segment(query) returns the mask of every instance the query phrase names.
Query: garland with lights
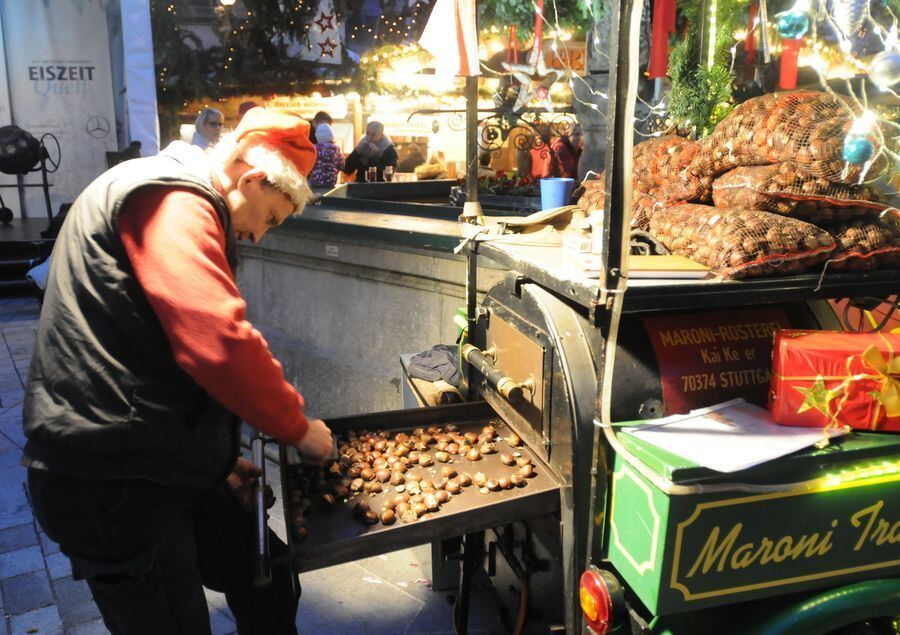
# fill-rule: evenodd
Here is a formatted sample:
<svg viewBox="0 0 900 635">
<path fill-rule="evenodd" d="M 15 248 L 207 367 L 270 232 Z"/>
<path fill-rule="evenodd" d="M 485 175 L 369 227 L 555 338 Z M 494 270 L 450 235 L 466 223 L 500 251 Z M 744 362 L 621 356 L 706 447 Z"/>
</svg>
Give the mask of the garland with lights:
<svg viewBox="0 0 900 635">
<path fill-rule="evenodd" d="M 515 26 L 520 35 L 528 37 L 533 32 L 535 16 L 535 6 L 533 2 L 524 2 L 520 0 L 479 0 L 478 7 L 479 24 L 483 27 L 505 28 L 510 25 Z M 571 31 L 577 35 L 584 35 L 592 22 L 593 16 L 602 12 L 603 0 L 556 0 L 555 2 L 548 0 L 544 12 L 545 26 Z"/>
</svg>

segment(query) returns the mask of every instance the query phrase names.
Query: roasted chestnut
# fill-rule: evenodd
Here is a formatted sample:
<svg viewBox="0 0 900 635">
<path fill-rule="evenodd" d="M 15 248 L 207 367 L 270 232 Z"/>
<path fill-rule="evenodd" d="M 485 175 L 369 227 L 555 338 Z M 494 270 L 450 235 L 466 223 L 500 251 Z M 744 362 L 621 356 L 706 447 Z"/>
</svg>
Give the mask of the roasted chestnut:
<svg viewBox="0 0 900 635">
<path fill-rule="evenodd" d="M 412 505 L 412 510 L 416 515 L 416 516 L 420 517 L 428 512 L 428 508 L 424 502 L 420 502 Z"/>
<path fill-rule="evenodd" d="M 482 428 L 482 435 L 489 438 L 493 439 L 496 433 L 495 427 L 489 425 Z"/>
<path fill-rule="evenodd" d="M 385 439 L 380 439 L 375 442 L 373 446 L 375 450 L 383 452 L 387 447 L 387 443 Z"/>
<path fill-rule="evenodd" d="M 395 471 L 389 475 L 391 485 L 400 485 L 405 483 L 405 477 L 403 473 L 399 471 Z"/>
<path fill-rule="evenodd" d="M 477 472 L 472 478 L 472 482 L 475 486 L 479 487 L 483 487 L 487 482 L 487 478 L 485 474 L 481 472 Z"/>
<path fill-rule="evenodd" d="M 401 502 L 396 505 L 395 510 L 395 514 L 402 517 L 406 513 L 411 510 L 411 505 L 406 502 Z"/>
<path fill-rule="evenodd" d="M 461 490 L 461 486 L 458 481 L 454 480 L 449 480 L 446 485 L 446 492 L 453 494 L 459 494 Z"/>
<path fill-rule="evenodd" d="M 473 461 L 477 461 L 481 459 L 481 452 L 476 448 L 471 448 L 465 455 L 468 460 Z"/>
<path fill-rule="evenodd" d="M 378 470 L 375 474 L 375 478 L 382 483 L 388 482 L 392 478 L 390 470 L 382 468 Z"/>
<path fill-rule="evenodd" d="M 365 483 L 364 488 L 365 493 L 372 495 L 382 492 L 383 490 L 381 483 L 375 481 Z"/>
<path fill-rule="evenodd" d="M 457 472 L 455 468 L 449 466 L 445 466 L 441 468 L 441 475 L 446 478 L 452 478 L 456 476 Z"/>
<path fill-rule="evenodd" d="M 449 444 L 446 441 L 442 440 L 435 444 L 435 450 L 440 451 L 446 451 Z"/>
<path fill-rule="evenodd" d="M 440 451 L 435 453 L 434 458 L 438 461 L 442 463 L 447 463 L 450 459 L 450 454 L 447 452 Z"/>
<path fill-rule="evenodd" d="M 430 512 L 437 512 L 440 508 L 440 503 L 438 499 L 436 494 L 430 494 L 424 498 L 423 502 Z"/>
<path fill-rule="evenodd" d="M 370 525 L 375 524 L 379 522 L 379 515 L 374 511 L 370 510 L 364 513 L 363 519 L 365 523 Z"/>
<path fill-rule="evenodd" d="M 461 487 L 469 487 L 472 483 L 472 477 L 467 473 L 463 473 L 458 476 L 458 481 Z"/>
<path fill-rule="evenodd" d="M 382 524 L 387 525 L 391 525 L 395 522 L 396 518 L 395 512 L 389 509 L 381 511 L 380 519 Z"/>
<path fill-rule="evenodd" d="M 536 475 L 535 474 L 534 469 L 532 465 L 525 465 L 519 468 L 519 473 L 526 478 L 530 478 Z"/>
<path fill-rule="evenodd" d="M 508 466 L 515 465 L 516 461 L 515 457 L 511 454 L 507 453 L 501 453 L 500 458 L 501 462 Z"/>
<path fill-rule="evenodd" d="M 423 492 L 431 490 L 431 491 L 435 490 L 434 484 L 430 480 L 424 479 L 419 481 L 419 485 Z"/>
<path fill-rule="evenodd" d="M 433 463 L 432 457 L 429 455 L 424 453 L 419 455 L 419 465 L 426 467 L 431 466 Z"/>
<path fill-rule="evenodd" d="M 432 435 L 437 435 L 437 434 L 441 433 L 441 431 L 440 427 L 436 426 L 430 426 L 427 428 L 427 432 Z"/>
<path fill-rule="evenodd" d="M 517 434 L 511 433 L 507 438 L 508 444 L 513 447 L 518 447 L 522 445 L 522 440 Z"/>
<path fill-rule="evenodd" d="M 392 500 L 396 507 L 402 503 L 407 503 L 410 499 L 410 495 L 405 493 L 402 493 L 395 496 Z"/>
<path fill-rule="evenodd" d="M 408 458 L 410 462 L 414 464 L 419 462 L 418 461 L 420 456 L 420 452 L 416 450 L 412 450 L 408 455 Z"/>
<path fill-rule="evenodd" d="M 450 494 L 445 490 L 438 490 L 434 496 L 440 504 L 446 503 L 450 498 Z"/>
<path fill-rule="evenodd" d="M 496 491 L 500 489 L 500 485 L 498 479 L 491 478 L 486 481 L 485 485 L 488 489 L 492 491 Z"/>
<path fill-rule="evenodd" d="M 513 486 L 510 478 L 506 477 L 500 477 L 498 480 L 499 487 L 502 489 L 509 489 Z"/>
<path fill-rule="evenodd" d="M 517 466 L 522 467 L 522 466 L 531 465 L 532 461 L 529 457 L 528 457 L 521 456 L 516 458 L 516 462 Z"/>
<path fill-rule="evenodd" d="M 495 445 L 492 443 L 488 442 L 482 444 L 480 448 L 481 454 L 486 455 L 493 454 L 497 452 Z"/>
<path fill-rule="evenodd" d="M 521 487 L 525 485 L 526 481 L 525 477 L 522 475 L 517 473 L 510 476 L 510 480 L 513 485 L 517 487 Z"/>
<path fill-rule="evenodd" d="M 354 465 L 349 467 L 347 471 L 348 476 L 354 479 L 358 478 L 361 474 L 361 470 L 358 466 Z"/>
<path fill-rule="evenodd" d="M 373 469 L 378 470 L 386 468 L 389 465 L 387 460 L 383 458 L 376 458 L 372 464 Z M 396 458 L 397 457 L 391 457 Z"/>
<path fill-rule="evenodd" d="M 351 491 L 357 492 L 362 490 L 365 482 L 360 478 L 356 478 L 351 482 L 350 487 Z"/>
<path fill-rule="evenodd" d="M 372 480 L 375 476 L 375 471 L 371 468 L 367 467 L 362 469 L 360 473 L 360 477 L 366 480 Z"/>
<path fill-rule="evenodd" d="M 475 444 L 478 440 L 478 434 L 474 432 L 466 432 L 464 436 L 465 436 L 466 442 L 470 444 L 470 445 Z"/>
<path fill-rule="evenodd" d="M 448 444 L 447 443 L 446 449 L 445 447 L 447 453 L 452 454 L 457 454 L 459 451 L 459 444 L 455 443 L 456 442 L 452 442 Z"/>
</svg>

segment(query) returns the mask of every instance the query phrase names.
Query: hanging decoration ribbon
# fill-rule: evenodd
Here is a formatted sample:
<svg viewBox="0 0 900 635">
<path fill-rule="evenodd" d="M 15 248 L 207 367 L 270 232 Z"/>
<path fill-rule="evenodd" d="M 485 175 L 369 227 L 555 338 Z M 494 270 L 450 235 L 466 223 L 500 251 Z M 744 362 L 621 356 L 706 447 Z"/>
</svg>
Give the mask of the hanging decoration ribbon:
<svg viewBox="0 0 900 635">
<path fill-rule="evenodd" d="M 756 40 L 756 32 L 759 13 L 759 4 L 758 0 L 752 0 L 749 7 L 749 12 L 747 32 L 744 49 L 745 49 L 746 61 L 749 64 L 755 64 L 757 51 Z"/>
<path fill-rule="evenodd" d="M 669 36 L 676 31 L 676 0 L 654 0 L 653 17 L 650 57 L 647 74 L 649 78 L 654 79 L 665 77 L 668 73 L 669 49 Z"/>
<path fill-rule="evenodd" d="M 875 377 L 881 382 L 880 390 L 873 391 L 873 395 L 885 410 L 886 416 L 891 417 L 900 416 L 900 357 L 893 355 L 885 357 L 875 346 L 871 346 L 861 355 L 864 362 L 876 373 Z"/>
</svg>

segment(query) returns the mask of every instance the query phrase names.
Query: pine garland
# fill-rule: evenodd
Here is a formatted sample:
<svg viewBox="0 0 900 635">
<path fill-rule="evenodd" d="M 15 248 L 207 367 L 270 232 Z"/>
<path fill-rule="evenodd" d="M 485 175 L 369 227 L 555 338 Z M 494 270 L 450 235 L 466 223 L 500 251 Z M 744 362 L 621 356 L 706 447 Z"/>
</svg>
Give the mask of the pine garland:
<svg viewBox="0 0 900 635">
<path fill-rule="evenodd" d="M 709 134 L 718 122 L 730 112 L 734 75 L 730 69 L 731 59 L 731 49 L 734 43 L 733 34 L 744 17 L 743 9 L 747 6 L 749 0 L 716 0 L 716 30 L 712 66 L 701 65 L 700 36 L 699 29 L 708 25 L 708 16 L 700 16 L 700 0 L 683 0 L 679 5 L 679 10 L 686 24 L 683 34 L 670 53 L 669 75 L 672 82 L 671 93 L 669 97 L 669 112 L 676 127 L 695 138 L 703 137 Z"/>
<path fill-rule="evenodd" d="M 529 37 L 534 27 L 535 15 L 535 5 L 529 0 L 478 0 L 478 19 L 481 28 L 492 27 L 503 30 L 510 25 L 515 25 L 520 36 Z M 593 16 L 602 12 L 603 0 L 589 0 L 590 6 L 583 0 L 544 0 L 543 12 L 546 20 L 544 28 L 545 33 L 558 25 L 561 29 L 569 30 L 578 35 L 583 35 L 592 22 Z"/>
</svg>

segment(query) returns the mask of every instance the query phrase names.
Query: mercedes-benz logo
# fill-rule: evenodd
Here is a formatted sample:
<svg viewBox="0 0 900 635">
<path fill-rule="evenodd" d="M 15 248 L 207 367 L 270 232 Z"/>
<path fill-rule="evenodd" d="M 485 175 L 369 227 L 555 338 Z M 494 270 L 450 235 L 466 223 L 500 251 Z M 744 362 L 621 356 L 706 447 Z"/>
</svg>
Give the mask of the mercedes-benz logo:
<svg viewBox="0 0 900 635">
<path fill-rule="evenodd" d="M 86 132 L 94 138 L 101 139 L 109 135 L 111 129 L 110 124 L 107 119 L 98 115 L 96 115 L 89 118 L 86 124 Z"/>
</svg>

